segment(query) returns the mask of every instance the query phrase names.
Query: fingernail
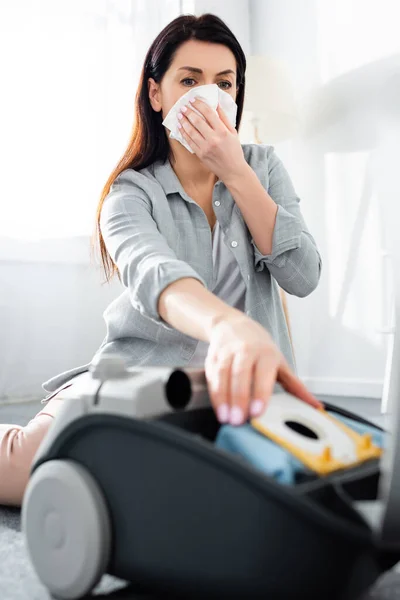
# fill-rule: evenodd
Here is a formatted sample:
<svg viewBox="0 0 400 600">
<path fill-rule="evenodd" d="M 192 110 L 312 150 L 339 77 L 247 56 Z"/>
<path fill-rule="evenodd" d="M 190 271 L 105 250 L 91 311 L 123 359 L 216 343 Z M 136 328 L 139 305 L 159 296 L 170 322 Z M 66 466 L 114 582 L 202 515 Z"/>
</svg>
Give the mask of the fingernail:
<svg viewBox="0 0 400 600">
<path fill-rule="evenodd" d="M 181 129 L 182 127 L 181 123 L 178 123 L 178 128 Z"/>
<path fill-rule="evenodd" d="M 183 117 L 184 116 L 180 113 L 178 113 L 177 117 L 179 118 L 177 119 L 182 119 Z"/>
<path fill-rule="evenodd" d="M 193 98 L 189 99 L 189 102 L 192 103 L 196 102 L 196 98 Z"/>
<path fill-rule="evenodd" d="M 256 399 L 251 402 L 250 407 L 250 415 L 253 416 L 258 416 L 263 410 L 264 406 L 264 402 L 260 399 Z"/>
<path fill-rule="evenodd" d="M 222 423 L 227 423 L 229 420 L 229 407 L 227 404 L 223 404 L 218 407 L 217 412 L 218 420 Z"/>
<path fill-rule="evenodd" d="M 233 425 L 238 425 L 242 423 L 243 421 L 243 412 L 241 408 L 237 406 L 233 406 L 231 410 L 230 415 L 230 423 Z"/>
<path fill-rule="evenodd" d="M 186 106 L 182 106 L 184 107 L 180 107 L 182 108 L 180 109 L 182 112 L 186 112 L 187 111 L 187 107 Z"/>
</svg>

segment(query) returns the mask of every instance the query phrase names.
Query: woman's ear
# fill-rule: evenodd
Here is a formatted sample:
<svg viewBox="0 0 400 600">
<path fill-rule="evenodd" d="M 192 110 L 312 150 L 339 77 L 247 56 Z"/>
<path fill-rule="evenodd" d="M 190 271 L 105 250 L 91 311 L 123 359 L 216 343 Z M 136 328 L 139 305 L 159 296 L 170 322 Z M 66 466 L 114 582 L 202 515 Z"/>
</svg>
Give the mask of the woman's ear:
<svg viewBox="0 0 400 600">
<path fill-rule="evenodd" d="M 160 112 L 162 108 L 160 94 L 161 96 L 160 86 L 161 85 L 157 84 L 153 78 L 148 78 L 148 91 L 150 103 L 154 111 Z"/>
</svg>

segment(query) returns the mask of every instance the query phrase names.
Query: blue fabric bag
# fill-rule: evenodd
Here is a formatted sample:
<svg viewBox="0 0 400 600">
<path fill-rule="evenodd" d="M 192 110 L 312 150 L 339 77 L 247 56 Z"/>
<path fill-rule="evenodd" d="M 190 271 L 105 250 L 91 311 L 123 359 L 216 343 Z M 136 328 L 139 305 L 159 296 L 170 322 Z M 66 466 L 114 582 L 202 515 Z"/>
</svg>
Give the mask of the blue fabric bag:
<svg viewBox="0 0 400 600">
<path fill-rule="evenodd" d="M 221 426 L 215 442 L 216 446 L 228 452 L 238 455 L 256 468 L 284 484 L 293 485 L 298 474 L 303 473 L 309 473 L 308 468 L 288 451 L 260 433 L 248 423 L 238 427 L 227 425 Z M 385 433 L 373 426 L 369 426 L 334 412 L 335 417 L 361 435 L 367 433 L 372 434 L 373 444 L 383 448 Z"/>
</svg>

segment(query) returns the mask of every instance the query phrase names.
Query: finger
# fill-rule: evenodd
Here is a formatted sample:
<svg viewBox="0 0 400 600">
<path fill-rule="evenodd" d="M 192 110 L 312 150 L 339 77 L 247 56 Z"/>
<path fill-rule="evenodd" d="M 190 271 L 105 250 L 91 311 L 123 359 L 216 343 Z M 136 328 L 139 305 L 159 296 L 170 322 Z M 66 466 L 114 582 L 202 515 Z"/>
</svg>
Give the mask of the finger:
<svg viewBox="0 0 400 600">
<path fill-rule="evenodd" d="M 207 103 L 197 98 L 190 100 L 189 101 L 192 106 L 202 114 L 208 123 L 211 128 L 217 131 L 221 128 L 221 120 L 217 114 Z"/>
<path fill-rule="evenodd" d="M 227 423 L 230 419 L 229 393 L 230 381 L 230 373 L 232 360 L 232 356 L 228 356 L 222 359 L 219 359 L 210 355 L 206 357 L 205 366 L 205 373 L 207 381 L 209 394 L 211 403 L 216 413 L 218 420 L 222 423 Z"/>
<path fill-rule="evenodd" d="M 197 129 L 204 139 L 210 138 L 214 134 L 213 130 L 205 119 L 189 107 L 189 108 L 183 106 L 181 110 L 184 115 L 193 126 Z"/>
<path fill-rule="evenodd" d="M 252 400 L 250 404 L 250 417 L 256 417 L 263 413 L 273 392 L 277 377 L 279 365 L 278 359 L 274 356 L 269 356 L 264 354 L 260 357 L 255 366 Z"/>
<path fill-rule="evenodd" d="M 220 118 L 224 124 L 229 130 L 232 133 L 236 133 L 236 129 L 233 127 L 228 118 L 226 114 L 220 105 L 218 105 L 217 110 L 217 112 Z"/>
<path fill-rule="evenodd" d="M 297 397 L 301 400 L 314 407 L 319 409 L 323 408 L 323 404 L 315 398 L 313 394 L 308 390 L 304 384 L 291 370 L 286 362 L 284 362 L 279 366 L 278 375 L 278 381 L 286 391 Z"/>
<path fill-rule="evenodd" d="M 239 352 L 235 354 L 232 364 L 231 371 L 230 404 L 231 408 L 230 417 L 230 423 L 233 425 L 239 425 L 243 423 L 248 419 L 249 407 L 253 369 L 255 356 L 246 356 Z"/>
<path fill-rule="evenodd" d="M 185 131 L 192 141 L 200 148 L 204 144 L 205 140 L 198 130 L 192 125 L 185 115 L 183 115 L 179 122 L 182 128 L 181 127 L 180 132 Z"/>
<path fill-rule="evenodd" d="M 192 150 L 196 153 L 197 153 L 201 150 L 200 149 L 196 143 L 194 141 L 188 134 L 181 124 L 182 123 L 178 123 L 178 127 L 181 134 Z"/>
</svg>

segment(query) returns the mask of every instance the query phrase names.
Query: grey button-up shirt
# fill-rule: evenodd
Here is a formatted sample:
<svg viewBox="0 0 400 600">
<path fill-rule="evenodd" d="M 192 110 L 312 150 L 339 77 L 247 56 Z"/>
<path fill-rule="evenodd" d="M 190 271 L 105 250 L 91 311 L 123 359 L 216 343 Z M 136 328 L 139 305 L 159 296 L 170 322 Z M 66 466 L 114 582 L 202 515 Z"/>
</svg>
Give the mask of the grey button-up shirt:
<svg viewBox="0 0 400 600">
<path fill-rule="evenodd" d="M 194 277 L 210 290 L 214 289 L 216 273 L 213 268 L 211 230 L 205 214 L 201 207 L 186 194 L 168 160 L 165 164 L 158 162 L 138 172 L 128 168 L 120 174 L 113 184 L 103 206 L 100 224 L 106 246 L 121 275 L 124 291 L 105 310 L 106 335 L 95 357 L 115 352 L 124 357 L 128 366 L 185 366 L 195 351 L 197 340 L 178 331 L 162 320 L 157 310 L 159 295 L 169 284 L 183 277 Z M 257 247 L 238 207 L 228 189 L 219 180 L 214 187 L 212 202 L 216 217 L 224 234 L 224 241 L 230 248 L 236 259 L 246 286 L 245 313 L 266 328 L 292 367 L 294 363 L 288 329 L 281 303 L 278 285 L 290 294 L 304 298 L 317 287 L 321 270 L 321 260 L 316 244 L 305 223 L 300 210 L 299 201 L 287 171 L 271 146 L 249 144 L 243 146 L 245 159 L 256 173 L 263 186 L 278 206 L 271 255 L 263 255 Z M 43 384 L 44 389 L 51 392 L 61 387 L 75 375 L 89 369 L 89 363 L 54 376 Z"/>
</svg>

